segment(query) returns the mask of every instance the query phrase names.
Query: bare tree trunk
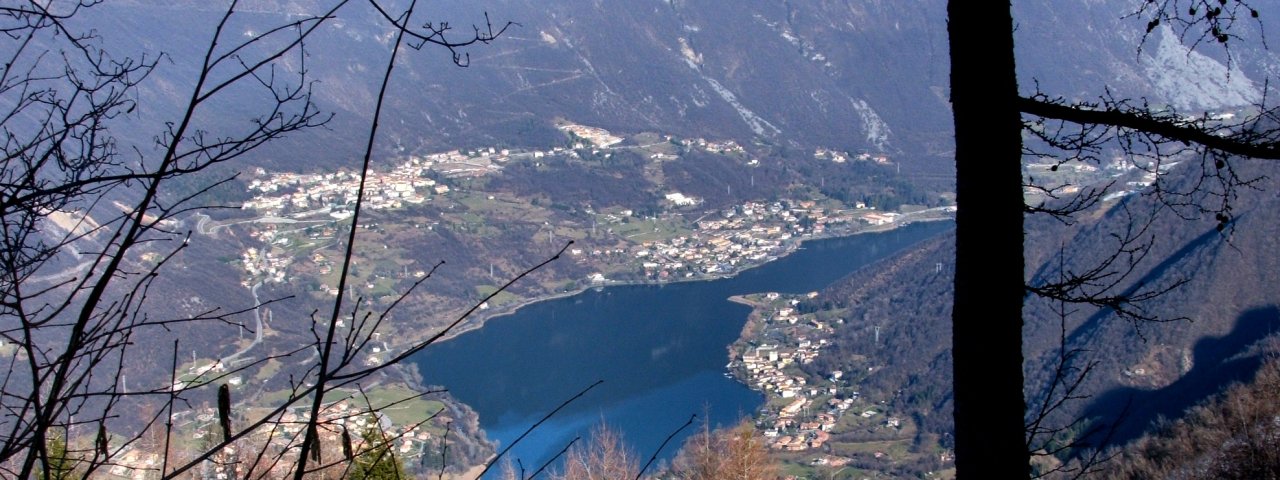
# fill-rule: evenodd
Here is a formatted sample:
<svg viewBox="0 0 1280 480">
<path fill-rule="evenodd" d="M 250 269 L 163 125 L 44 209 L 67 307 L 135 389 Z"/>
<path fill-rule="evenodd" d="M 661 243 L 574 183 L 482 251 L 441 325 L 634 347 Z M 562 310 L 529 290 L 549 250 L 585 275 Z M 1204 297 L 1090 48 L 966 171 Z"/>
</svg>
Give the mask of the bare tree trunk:
<svg viewBox="0 0 1280 480">
<path fill-rule="evenodd" d="M 1014 57 L 1012 19 L 1008 2 L 951 2 L 948 7 L 951 65 L 951 96 L 955 127 L 957 204 L 956 263 L 953 316 L 953 341 L 956 444 L 956 463 L 960 479 L 985 478 L 1015 479 L 1029 477 L 1029 459 L 1025 443 L 1022 356 L 1022 300 L 1024 292 L 1023 221 L 1020 120 Z"/>
</svg>

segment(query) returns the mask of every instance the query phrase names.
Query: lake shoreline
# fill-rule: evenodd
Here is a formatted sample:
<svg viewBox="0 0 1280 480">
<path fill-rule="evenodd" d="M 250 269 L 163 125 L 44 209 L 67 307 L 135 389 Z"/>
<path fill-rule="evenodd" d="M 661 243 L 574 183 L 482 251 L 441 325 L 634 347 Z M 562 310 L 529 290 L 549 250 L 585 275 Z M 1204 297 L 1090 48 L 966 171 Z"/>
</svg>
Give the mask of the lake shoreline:
<svg viewBox="0 0 1280 480">
<path fill-rule="evenodd" d="M 725 362 L 737 342 L 752 332 L 742 331 L 754 322 L 744 321 L 740 315 L 751 316 L 756 309 L 753 294 L 773 291 L 799 293 L 817 290 L 884 255 L 908 238 L 913 244 L 923 232 L 943 233 L 949 226 L 945 224 L 911 227 L 915 221 L 830 235 L 798 238 L 788 244 L 775 259 L 718 275 L 658 282 L 617 282 L 584 286 L 569 292 L 562 292 L 514 302 L 461 323 L 449 336 L 452 341 L 424 351 L 434 358 L 420 362 L 431 367 L 421 371 L 423 377 L 433 379 L 433 384 L 448 385 L 459 403 L 475 406 L 477 416 L 489 418 L 480 431 L 488 442 L 510 441 L 512 419 L 493 421 L 507 415 L 506 406 L 494 406 L 493 397 L 516 398 L 511 394 L 524 394 L 512 384 L 551 385 L 614 378 L 620 374 L 630 379 L 626 385 L 650 385 L 636 376 L 639 372 L 668 371 L 642 367 L 629 367 L 621 373 L 611 372 L 584 378 L 567 378 L 579 370 L 565 358 L 578 362 L 604 355 L 644 365 L 660 365 L 665 357 L 672 366 L 703 365 L 708 359 L 713 365 L 696 367 L 715 381 L 699 380 L 696 387 L 674 387 L 664 391 L 661 408 L 670 408 L 672 399 L 683 398 L 700 388 L 714 388 L 718 398 L 739 402 L 743 395 L 760 395 L 738 377 L 723 375 Z M 584 308 L 594 308 L 603 298 L 629 299 L 658 294 L 667 300 L 646 300 L 597 318 L 608 319 L 630 319 L 631 312 L 663 319 L 677 318 L 687 312 L 702 312 L 694 315 L 713 315 L 726 309 L 725 301 L 746 306 L 745 312 L 731 314 L 741 323 L 703 322 L 690 319 L 679 320 L 678 325 L 690 325 L 699 333 L 689 338 L 712 339 L 698 343 L 698 361 L 691 363 L 684 357 L 679 362 L 667 348 L 688 340 L 672 340 L 673 327 L 630 330 L 632 325 L 649 325 L 647 320 L 631 320 L 615 325 L 594 318 L 586 321 L 573 318 Z M 506 361 L 476 360 L 494 358 L 487 354 L 449 352 L 486 352 L 515 346 L 537 345 L 529 351 L 512 350 L 510 357 L 524 359 L 514 363 L 517 373 L 506 377 L 492 372 L 510 371 Z M 558 303 L 560 316 L 538 309 L 528 313 L 524 307 L 584 294 L 588 304 L 578 308 L 573 300 Z M 491 319 L 519 313 L 523 315 L 515 321 L 499 324 L 475 337 L 457 338 L 463 333 L 478 331 Z M 685 284 L 675 289 L 620 289 L 600 294 L 605 286 L 663 286 Z M 549 343 L 540 334 L 557 331 L 569 333 Z M 570 416 L 556 421 L 564 423 L 559 428 L 575 428 L 576 417 Z M 617 412 L 624 417 L 643 410 L 632 406 Z M 863 236 L 868 240 L 855 240 L 861 233 L 893 233 L 889 236 Z M 733 282 L 725 286 L 709 287 L 717 280 Z M 544 441 L 536 440 L 528 447 L 536 451 Z M 622 331 L 630 332 L 623 338 L 612 338 Z M 641 432 L 648 427 L 648 422 L 639 422 Z M 827 243 L 805 243 L 811 240 L 834 241 Z M 633 393 L 623 398 L 643 398 Z M 906 229 L 905 236 L 892 232 Z M 548 354 L 547 348 L 563 350 Z M 666 389 L 667 383 L 652 383 Z M 615 363 L 597 361 L 591 365 Z M 573 392 L 554 394 L 558 398 Z M 533 459 L 537 453 L 523 453 Z M 605 349 L 597 347 L 604 344 L 613 345 Z M 548 427 L 554 436 L 557 427 Z"/>
<path fill-rule="evenodd" d="M 733 278 L 743 273 L 772 263 L 794 253 L 803 247 L 805 242 L 854 237 L 865 234 L 889 232 L 919 222 L 954 221 L 953 217 L 917 219 L 905 222 L 898 222 L 885 226 L 874 226 L 844 234 L 823 235 L 800 238 L 788 243 L 783 253 L 770 260 L 722 275 L 704 276 L 652 282 L 630 281 L 612 281 L 580 287 L 574 290 L 527 298 L 506 306 L 500 311 L 470 317 L 464 320 L 441 337 L 437 342 L 447 341 L 463 334 L 483 328 L 488 321 L 506 316 L 514 315 L 522 308 L 542 302 L 572 297 L 592 289 L 625 286 L 658 286 L 682 283 L 712 281 Z"/>
</svg>

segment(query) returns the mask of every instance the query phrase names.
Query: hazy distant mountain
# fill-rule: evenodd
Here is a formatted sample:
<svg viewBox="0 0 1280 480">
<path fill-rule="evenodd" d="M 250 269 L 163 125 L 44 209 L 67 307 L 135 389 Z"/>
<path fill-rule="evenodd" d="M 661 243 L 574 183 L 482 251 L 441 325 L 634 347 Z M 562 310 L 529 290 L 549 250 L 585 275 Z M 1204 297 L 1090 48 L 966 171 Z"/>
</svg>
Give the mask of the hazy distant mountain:
<svg viewBox="0 0 1280 480">
<path fill-rule="evenodd" d="M 491 2 L 431 2 L 414 14 L 415 23 L 449 21 L 453 38 L 464 38 L 488 16 L 496 28 L 508 21 L 517 22 L 492 45 L 469 47 L 470 68 L 455 68 L 445 50 L 435 47 L 405 53 L 392 86 L 393 101 L 386 113 L 382 148 L 417 151 L 486 144 L 544 145 L 562 138 L 547 125 L 557 117 L 623 131 L 653 131 L 786 145 L 891 153 L 913 170 L 949 175 L 950 121 L 947 98 L 948 66 L 944 1 L 883 2 L 811 1 L 564 1 L 500 0 Z M 1244 40 L 1236 43 L 1230 76 L 1218 45 L 1203 45 L 1191 54 L 1169 29 L 1161 26 L 1142 44 L 1143 20 L 1123 17 L 1133 9 L 1130 1 L 1019 2 L 1016 9 L 1019 67 L 1028 92 L 1037 81 L 1046 93 L 1094 99 L 1107 87 L 1119 96 L 1144 96 L 1156 104 L 1197 111 L 1258 100 L 1264 73 L 1275 69 L 1275 55 L 1258 49 L 1249 24 L 1238 28 Z M 389 50 L 389 26 L 366 2 L 347 4 L 308 45 L 307 65 L 323 108 L 337 113 L 333 130 L 269 151 L 270 162 L 291 163 L 278 154 L 304 144 L 305 165 L 328 165 L 356 152 L 359 130 L 372 110 L 373 91 Z M 122 51 L 170 52 L 148 88 L 144 108 L 184 98 L 194 61 L 216 22 L 221 3 L 135 1 L 97 8 L 93 20 Z M 321 11 L 325 1 L 261 1 L 245 3 L 228 28 L 231 39 L 246 39 L 283 20 Z M 244 105 L 227 104 L 218 121 L 235 122 Z"/>
</svg>

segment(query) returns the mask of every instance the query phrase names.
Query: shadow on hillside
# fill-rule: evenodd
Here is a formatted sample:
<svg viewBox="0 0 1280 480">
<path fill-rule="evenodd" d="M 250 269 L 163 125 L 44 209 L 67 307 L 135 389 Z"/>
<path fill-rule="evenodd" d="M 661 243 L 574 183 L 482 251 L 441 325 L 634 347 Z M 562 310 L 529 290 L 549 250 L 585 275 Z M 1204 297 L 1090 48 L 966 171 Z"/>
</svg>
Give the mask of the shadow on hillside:
<svg viewBox="0 0 1280 480">
<path fill-rule="evenodd" d="M 1165 257 L 1149 271 L 1131 283 L 1119 296 L 1133 296 L 1145 289 L 1169 283 L 1171 280 L 1164 277 L 1170 274 L 1175 278 L 1181 275 L 1191 277 L 1197 265 L 1191 264 L 1192 272 L 1182 271 L 1188 268 L 1186 262 L 1196 257 L 1197 253 L 1205 249 L 1211 249 L 1209 255 L 1216 254 L 1216 250 L 1221 244 L 1222 234 L 1214 229 L 1208 229 Z M 1071 345 L 1084 345 L 1091 344 L 1097 335 L 1101 334 L 1104 321 L 1115 320 L 1115 312 L 1107 308 L 1100 308 L 1070 334 L 1069 341 Z"/>
<path fill-rule="evenodd" d="M 1270 306 L 1250 310 L 1239 316 L 1234 329 L 1225 336 L 1200 339 L 1193 348 L 1193 369 L 1172 384 L 1164 388 L 1152 390 L 1125 387 L 1113 389 L 1097 396 L 1085 410 L 1084 416 L 1093 420 L 1093 425 L 1100 430 L 1086 440 L 1093 446 L 1123 445 L 1142 436 L 1158 418 L 1177 418 L 1188 408 L 1219 392 L 1230 383 L 1251 380 L 1263 361 L 1260 353 L 1249 348 L 1259 340 L 1280 330 L 1280 308 Z"/>
</svg>

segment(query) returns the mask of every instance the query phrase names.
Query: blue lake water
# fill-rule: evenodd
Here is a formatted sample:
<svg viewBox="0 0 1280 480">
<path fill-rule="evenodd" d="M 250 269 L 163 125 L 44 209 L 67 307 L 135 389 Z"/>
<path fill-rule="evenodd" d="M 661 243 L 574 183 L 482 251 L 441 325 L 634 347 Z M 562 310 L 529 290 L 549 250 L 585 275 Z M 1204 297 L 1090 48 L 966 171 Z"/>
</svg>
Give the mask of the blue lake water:
<svg viewBox="0 0 1280 480">
<path fill-rule="evenodd" d="M 591 429 L 603 422 L 619 432 L 644 463 L 668 435 L 686 422 L 693 413 L 710 419 L 712 425 L 727 425 L 753 413 L 763 403 L 763 396 L 726 376 L 727 348 L 740 334 L 750 308 L 726 301 L 732 295 L 766 292 L 800 293 L 818 290 L 853 271 L 953 227 L 951 222 L 918 223 L 887 232 L 805 242 L 803 248 L 779 260 L 726 279 L 652 286 L 615 286 L 530 305 L 513 314 L 489 320 L 484 327 L 431 347 L 412 358 L 427 383 L 446 386 L 455 397 L 477 410 L 482 428 L 503 447 L 556 407 L 600 379 L 604 381 L 558 413 L 523 440 L 508 455 L 531 471 L 552 457 L 577 436 L 588 438 Z M 669 459 L 693 428 L 688 428 L 661 452 L 660 458 Z"/>
</svg>

